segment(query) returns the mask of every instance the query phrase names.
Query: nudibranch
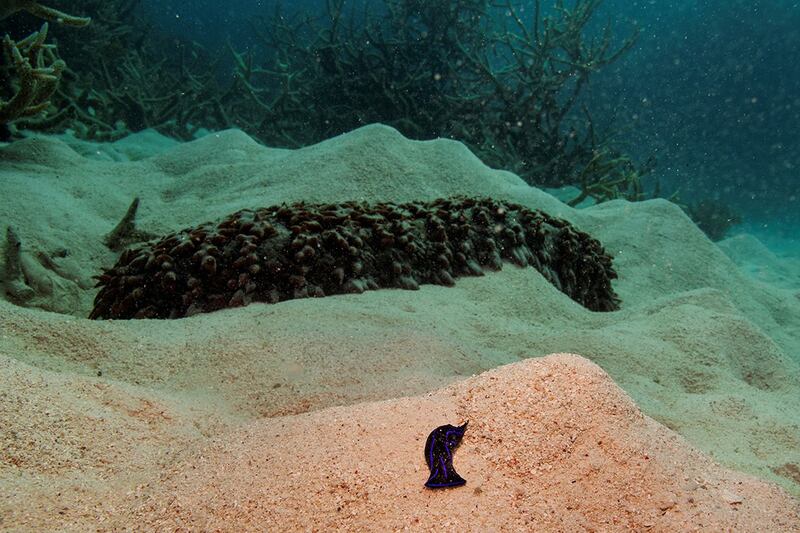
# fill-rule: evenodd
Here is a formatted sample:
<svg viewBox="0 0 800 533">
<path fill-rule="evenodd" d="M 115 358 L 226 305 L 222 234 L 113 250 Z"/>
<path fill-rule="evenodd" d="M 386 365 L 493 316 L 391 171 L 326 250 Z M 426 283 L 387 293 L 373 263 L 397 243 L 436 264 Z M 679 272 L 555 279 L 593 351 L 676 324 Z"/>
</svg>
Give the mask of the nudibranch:
<svg viewBox="0 0 800 533">
<path fill-rule="evenodd" d="M 467 421 L 461 426 L 443 425 L 432 431 L 427 440 L 424 451 L 426 462 L 430 470 L 430 477 L 424 485 L 429 488 L 444 488 L 462 486 L 467 482 L 455 470 L 453 466 L 453 451 L 460 444 L 467 427 Z"/>
</svg>

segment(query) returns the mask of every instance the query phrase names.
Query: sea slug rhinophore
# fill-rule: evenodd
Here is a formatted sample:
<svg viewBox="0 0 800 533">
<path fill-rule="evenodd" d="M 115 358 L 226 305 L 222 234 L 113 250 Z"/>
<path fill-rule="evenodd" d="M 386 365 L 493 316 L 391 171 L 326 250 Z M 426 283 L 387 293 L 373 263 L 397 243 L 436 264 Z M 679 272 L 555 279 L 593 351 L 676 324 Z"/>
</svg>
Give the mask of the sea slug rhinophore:
<svg viewBox="0 0 800 533">
<path fill-rule="evenodd" d="M 163 237 L 154 243 L 126 250 L 114 266 L 97 277 L 99 289 L 90 318 L 176 318 L 259 302 L 274 303 L 290 299 L 352 293 L 381 288 L 415 289 L 426 283 L 452 286 L 458 276 L 483 276 L 484 269 L 501 270 L 504 259 L 521 267 L 532 266 L 559 290 L 592 311 L 610 311 L 618 308 L 618 299 L 610 284 L 616 276 L 610 257 L 597 240 L 571 226 L 568 222 L 520 205 L 486 198 L 457 197 L 424 202 L 367 204 L 358 202 L 280 205 L 254 210 L 241 210 L 216 223 L 207 223 Z"/>
</svg>

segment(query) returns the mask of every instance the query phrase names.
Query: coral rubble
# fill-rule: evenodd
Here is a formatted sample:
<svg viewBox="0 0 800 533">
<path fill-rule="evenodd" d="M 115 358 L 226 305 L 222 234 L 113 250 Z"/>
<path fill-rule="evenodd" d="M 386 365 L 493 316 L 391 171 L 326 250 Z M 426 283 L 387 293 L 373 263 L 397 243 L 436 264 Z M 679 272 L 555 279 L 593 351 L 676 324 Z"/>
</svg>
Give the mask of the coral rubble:
<svg viewBox="0 0 800 533">
<path fill-rule="evenodd" d="M 138 197 L 134 199 L 123 217 L 116 227 L 105 237 L 104 242 L 108 248 L 114 251 L 120 251 L 124 248 L 138 242 L 142 242 L 155 237 L 155 235 L 141 230 L 136 227 L 136 215 L 140 201 Z"/>
<path fill-rule="evenodd" d="M 4 287 L 6 295 L 13 301 L 21 303 L 31 299 L 34 295 L 33 289 L 25 283 L 25 276 L 21 258 L 21 252 L 22 244 L 15 231 L 10 226 L 6 228 L 5 270 L 4 275 Z"/>
<path fill-rule="evenodd" d="M 125 250 L 117 264 L 98 277 L 100 290 L 89 318 L 175 318 L 247 304 L 254 301 L 274 303 L 290 299 L 359 292 L 386 287 L 416 289 L 423 283 L 453 286 L 455 277 L 483 275 L 483 269 L 500 270 L 504 259 L 522 267 L 531 265 L 556 287 L 586 308 L 600 312 L 617 309 L 619 301 L 610 284 L 616 276 L 610 257 L 598 241 L 572 227 L 568 222 L 516 204 L 487 199 L 459 197 L 428 202 L 390 203 L 291 204 L 236 212 L 218 223 L 208 223 L 172 234 L 144 247 Z"/>
</svg>

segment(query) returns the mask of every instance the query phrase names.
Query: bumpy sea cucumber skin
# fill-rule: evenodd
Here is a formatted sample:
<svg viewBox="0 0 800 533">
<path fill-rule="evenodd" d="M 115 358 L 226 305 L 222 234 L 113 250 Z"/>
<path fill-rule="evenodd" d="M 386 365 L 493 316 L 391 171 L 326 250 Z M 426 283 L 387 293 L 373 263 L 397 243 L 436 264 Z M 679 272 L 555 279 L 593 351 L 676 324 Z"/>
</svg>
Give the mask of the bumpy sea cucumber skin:
<svg viewBox="0 0 800 533">
<path fill-rule="evenodd" d="M 452 286 L 458 276 L 482 276 L 485 270 L 501 270 L 504 259 L 522 267 L 532 266 L 567 296 L 594 312 L 617 310 L 619 301 L 610 283 L 616 277 L 611 258 L 597 240 L 571 226 L 568 222 L 516 204 L 485 198 L 458 197 L 427 202 L 365 204 L 354 201 L 336 204 L 296 204 L 238 211 L 218 223 L 208 223 L 172 234 L 143 247 L 126 250 L 115 265 L 98 277 L 100 289 L 90 319 L 156 318 L 176 318 L 259 302 L 274 303 L 295 298 L 318 297 L 383 288 L 417 289 L 423 283 Z"/>
</svg>

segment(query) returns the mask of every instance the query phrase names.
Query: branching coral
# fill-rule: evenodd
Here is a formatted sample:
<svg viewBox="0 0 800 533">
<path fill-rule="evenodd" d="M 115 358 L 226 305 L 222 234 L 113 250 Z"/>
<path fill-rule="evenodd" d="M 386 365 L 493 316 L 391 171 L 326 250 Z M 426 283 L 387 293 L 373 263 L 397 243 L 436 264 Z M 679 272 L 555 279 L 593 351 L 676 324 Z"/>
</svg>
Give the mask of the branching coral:
<svg viewBox="0 0 800 533">
<path fill-rule="evenodd" d="M 526 7 L 518 1 L 458 0 L 438 3 L 415 0 L 384 0 L 377 14 L 345 13 L 345 0 L 328 0 L 323 20 L 285 16 L 281 10 L 254 26 L 264 46 L 263 61 L 237 54 L 237 73 L 241 89 L 239 96 L 260 110 L 256 120 L 231 110 L 245 130 L 256 131 L 267 144 L 294 147 L 315 142 L 371 122 L 386 122 L 412 138 L 452 137 L 464 142 L 489 165 L 514 171 L 530 183 L 541 186 L 584 184 L 588 196 L 609 197 L 594 192 L 611 188 L 611 196 L 629 196 L 645 173 L 628 158 L 616 157 L 611 135 L 598 135 L 580 99 L 591 75 L 613 62 L 633 46 L 637 33 L 615 43 L 610 24 L 594 37 L 588 28 L 601 0 L 552 1 L 536 0 Z"/>
<path fill-rule="evenodd" d="M 14 122 L 26 121 L 25 127 L 43 127 L 60 122 L 66 115 L 64 108 L 46 121 L 32 119 L 41 117 L 49 108 L 66 68 L 66 64 L 57 56 L 54 45 L 44 44 L 48 34 L 48 24 L 46 21 L 40 30 L 16 43 L 7 33 L 3 40 L 4 61 L 0 66 L 4 83 L 0 84 L 0 138 L 8 138 L 11 134 L 9 126 Z M 23 11 L 48 21 L 69 26 L 82 27 L 90 24 L 91 18 L 74 16 L 31 0 L 0 0 L 0 20 L 4 20 L 14 14 Z"/>
<path fill-rule="evenodd" d="M 30 119 L 42 114 L 49 106 L 66 64 L 56 56 L 54 45 L 45 44 L 49 25 L 45 22 L 41 30 L 16 43 L 7 34 L 3 40 L 5 63 L 2 68 L 10 85 L 6 89 L 13 93 L 7 100 L 0 97 L 0 134 L 8 134 L 8 124 L 23 119 Z"/>
<path fill-rule="evenodd" d="M 719 241 L 725 238 L 729 230 L 734 226 L 742 222 L 741 216 L 733 209 L 728 205 L 718 200 L 710 199 L 704 199 L 683 207 L 686 213 L 709 238 L 714 241 Z"/>
<path fill-rule="evenodd" d="M 173 40 L 148 31 L 149 26 L 137 9 L 141 0 L 84 0 L 82 7 L 93 14 L 92 24 L 78 32 L 51 26 L 50 33 L 56 33 L 60 54 L 69 60 L 69 68 L 62 66 L 60 74 L 61 80 L 50 100 L 58 112 L 43 119 L 19 123 L 19 129 L 47 131 L 62 131 L 69 127 L 77 136 L 100 140 L 113 140 L 135 131 L 152 128 L 176 138 L 190 139 L 199 127 L 223 128 L 232 126 L 228 121 L 205 120 L 206 116 L 216 117 L 216 98 L 221 91 L 217 91 L 208 59 L 198 47 L 175 48 Z M 84 26 L 90 19 L 72 16 L 31 2 L 0 2 L 0 12 L 5 17 L 20 11 L 28 11 L 71 26 Z M 0 82 L 0 97 L 10 97 L 15 91 Z M 0 69 L 9 70 L 13 65 L 10 59 Z M 11 33 L 15 30 L 6 25 Z"/>
<path fill-rule="evenodd" d="M 598 241 L 572 227 L 568 222 L 508 202 L 460 197 L 402 204 L 381 203 L 374 205 L 355 202 L 322 205 L 296 204 L 240 211 L 217 223 L 209 223 L 166 236 L 157 242 L 124 252 L 115 266 L 98 276 L 100 289 L 90 318 L 176 318 L 223 308 L 241 306 L 256 301 L 273 303 L 289 299 L 353 293 L 386 287 L 414 289 L 425 283 L 452 286 L 458 276 L 482 276 L 484 269 L 501 270 L 504 261 L 536 268 L 544 277 L 570 298 L 593 311 L 617 310 L 619 301 L 610 283 L 616 276 L 609 256 Z"/>
<path fill-rule="evenodd" d="M 606 25 L 599 37 L 589 37 L 587 27 L 602 0 L 576 0 L 569 9 L 564 1 L 556 0 L 549 12 L 541 0 L 534 0 L 532 17 L 523 16 L 524 8 L 517 2 L 506 0 L 500 4 L 506 15 L 506 26 L 493 37 L 499 51 L 493 57 L 485 52 L 465 55 L 466 60 L 472 61 L 494 89 L 491 102 L 487 107 L 494 115 L 488 127 L 479 137 L 480 153 L 488 163 L 511 168 L 531 183 L 550 186 L 579 182 L 577 176 L 596 159 L 598 153 L 609 151 L 610 135 L 598 137 L 588 110 L 578 106 L 582 92 L 592 74 L 612 63 L 633 46 L 637 36 L 636 31 L 617 45 L 613 45 L 612 26 Z M 598 180 L 603 175 L 592 172 L 591 176 Z"/>
<path fill-rule="evenodd" d="M 588 198 L 600 202 L 623 198 L 632 201 L 641 201 L 648 198 L 642 184 L 642 178 L 651 172 L 654 165 L 654 160 L 650 159 L 643 165 L 637 165 L 627 156 L 604 146 L 596 149 L 592 158 L 582 169 L 576 180 L 576 184 L 581 190 L 579 195 L 566 203 L 571 206 L 577 206 Z M 653 197 L 660 197 L 660 187 L 657 181 Z M 673 202 L 677 197 L 677 192 L 668 199 Z"/>
<path fill-rule="evenodd" d="M 0 21 L 18 12 L 23 11 L 30 13 L 35 16 L 50 22 L 55 22 L 66 25 L 80 27 L 85 26 L 91 22 L 91 18 L 74 16 L 53 8 L 45 6 L 34 0 L 0 0 Z"/>
<path fill-rule="evenodd" d="M 59 47 L 70 66 L 56 95 L 56 102 L 69 113 L 68 126 L 80 137 L 101 140 L 114 140 L 132 132 L 153 128 L 166 135 L 181 139 L 190 139 L 200 127 L 220 129 L 230 127 L 232 123 L 215 121 L 215 102 L 219 94 L 214 81 L 214 65 L 201 48 L 153 31 L 139 8 L 141 0 L 85 0 L 82 5 L 93 14 L 93 24 L 79 33 L 62 31 L 59 35 Z"/>
<path fill-rule="evenodd" d="M 72 60 L 54 99 L 62 117 L 78 136 L 110 140 L 148 127 L 181 139 L 191 139 L 199 128 L 219 129 L 239 127 L 270 146 L 300 147 L 373 122 L 389 124 L 411 138 L 451 137 L 464 142 L 488 165 L 514 171 L 533 185 L 553 187 L 575 183 L 583 190 L 581 197 L 642 199 L 641 179 L 649 169 L 621 153 L 608 132 L 598 133 L 581 99 L 590 76 L 628 51 L 636 40 L 636 32 L 615 41 L 609 24 L 597 35 L 589 29 L 601 0 L 531 0 L 454 0 L 443 2 L 412 0 L 382 0 L 376 5 L 360 0 L 327 0 L 320 18 L 299 9 L 296 17 L 285 16 L 278 5 L 273 17 L 255 21 L 254 29 L 262 44 L 242 54 L 232 50 L 235 73 L 229 86 L 219 86 L 207 53 L 195 46 L 176 47 L 151 33 L 137 11 L 140 0 L 85 0 L 86 9 L 95 14 L 95 22 L 79 35 L 59 35 L 59 48 Z M 32 7 L 36 3 L 5 0 L 4 13 Z"/>
</svg>

